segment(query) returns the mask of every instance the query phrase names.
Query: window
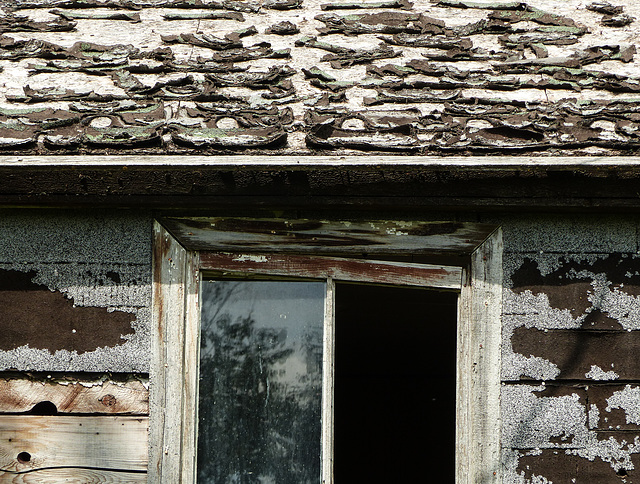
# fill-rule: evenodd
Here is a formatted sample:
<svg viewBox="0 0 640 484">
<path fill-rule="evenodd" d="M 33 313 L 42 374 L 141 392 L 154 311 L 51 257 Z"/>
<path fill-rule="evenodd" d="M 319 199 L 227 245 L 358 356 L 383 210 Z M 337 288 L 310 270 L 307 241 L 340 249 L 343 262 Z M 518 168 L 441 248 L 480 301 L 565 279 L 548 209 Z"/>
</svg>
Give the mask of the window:
<svg viewBox="0 0 640 484">
<path fill-rule="evenodd" d="M 245 482 L 240 476 L 252 476 L 256 482 L 327 483 L 368 480 L 367 473 L 399 482 L 416 481 L 411 469 L 423 470 L 425 452 L 433 457 L 430 474 L 440 482 L 499 482 L 499 367 L 501 275 L 501 231 L 477 224 L 440 224 L 436 231 L 425 222 L 327 222 L 183 218 L 162 220 L 156 224 L 154 259 L 154 363 L 151 377 L 150 480 L 156 482 L 208 482 Z M 386 261 L 412 254 L 448 255 L 467 253 L 460 263 L 449 265 Z M 422 444 L 437 438 L 441 455 L 433 455 L 432 446 Z M 371 226 L 378 231 L 376 242 L 363 250 L 362 244 L 372 241 Z M 349 237 L 335 235 L 348 227 Z M 398 465 L 409 472 L 398 473 Z"/>
</svg>

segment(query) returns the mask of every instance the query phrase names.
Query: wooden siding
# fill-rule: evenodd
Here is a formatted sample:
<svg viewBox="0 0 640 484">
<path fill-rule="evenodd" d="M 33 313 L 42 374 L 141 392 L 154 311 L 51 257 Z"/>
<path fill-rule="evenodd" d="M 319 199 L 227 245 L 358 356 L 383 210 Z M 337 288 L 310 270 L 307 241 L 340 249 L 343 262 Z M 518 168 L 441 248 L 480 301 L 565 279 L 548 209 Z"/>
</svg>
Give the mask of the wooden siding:
<svg viewBox="0 0 640 484">
<path fill-rule="evenodd" d="M 148 392 L 143 381 L 133 379 L 109 380 L 107 376 L 95 379 L 57 376 L 17 374 L 0 376 L 0 483 L 56 483 L 60 482 L 83 483 L 143 483 L 147 478 L 148 444 Z"/>
<path fill-rule="evenodd" d="M 0 378 L 0 413 L 20 413 L 32 411 L 35 406 L 42 402 L 51 402 L 59 413 L 90 414 L 148 415 L 148 391 L 140 380 L 132 380 L 123 382 L 86 380 L 81 382 L 71 380 L 53 381 L 16 378 Z"/>
<path fill-rule="evenodd" d="M 106 469 L 121 471 L 137 471 L 146 472 L 148 419 L 144 417 L 110 416 L 88 416 L 84 417 L 58 416 L 11 415 L 0 418 L 0 469 L 7 472 L 22 472 L 54 467 Z"/>
<path fill-rule="evenodd" d="M 146 473 L 138 472 L 126 472 L 86 469 L 80 469 L 76 468 L 71 471 L 67 469 L 44 469 L 21 474 L 7 473 L 0 474 L 0 484 L 53 484 L 63 482 L 67 484 L 142 484 L 147 483 L 147 477 Z"/>
<path fill-rule="evenodd" d="M 640 348 L 640 322 L 637 297 L 640 292 L 639 259 L 635 252 L 602 254 L 537 252 L 510 256 L 518 261 L 507 274 L 509 287 L 505 292 L 504 330 L 507 336 L 504 346 L 503 386 L 502 391 L 505 447 L 513 449 L 517 457 L 512 474 L 533 480 L 534 476 L 558 483 L 638 482 L 638 453 L 634 446 L 640 437 L 640 420 L 638 416 L 638 402 L 640 398 L 640 368 L 637 361 Z M 583 243 L 587 250 L 595 251 L 595 246 Z"/>
</svg>

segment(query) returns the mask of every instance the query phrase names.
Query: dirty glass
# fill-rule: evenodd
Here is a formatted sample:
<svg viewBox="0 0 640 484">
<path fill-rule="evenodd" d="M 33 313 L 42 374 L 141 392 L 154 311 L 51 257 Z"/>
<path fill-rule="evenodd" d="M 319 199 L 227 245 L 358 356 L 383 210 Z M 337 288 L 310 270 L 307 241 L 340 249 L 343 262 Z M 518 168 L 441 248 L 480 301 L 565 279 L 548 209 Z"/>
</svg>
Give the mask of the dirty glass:
<svg viewBox="0 0 640 484">
<path fill-rule="evenodd" d="M 199 388 L 197 474 L 199 483 L 232 484 L 317 484 L 320 480 L 322 354 L 325 282 L 255 281 L 205 280 L 202 287 L 201 342 Z"/>
</svg>

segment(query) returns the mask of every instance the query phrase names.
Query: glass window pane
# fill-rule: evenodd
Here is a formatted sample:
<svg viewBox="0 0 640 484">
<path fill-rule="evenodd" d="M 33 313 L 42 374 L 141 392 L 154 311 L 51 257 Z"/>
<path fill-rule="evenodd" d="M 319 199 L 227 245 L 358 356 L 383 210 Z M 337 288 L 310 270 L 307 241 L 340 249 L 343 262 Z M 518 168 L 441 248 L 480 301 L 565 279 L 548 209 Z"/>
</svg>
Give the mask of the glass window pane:
<svg viewBox="0 0 640 484">
<path fill-rule="evenodd" d="M 198 447 L 198 482 L 220 484 L 294 484 L 319 483 L 320 476 L 322 358 L 325 282 L 248 281 L 208 280 L 203 283 L 202 298 Z"/>
</svg>

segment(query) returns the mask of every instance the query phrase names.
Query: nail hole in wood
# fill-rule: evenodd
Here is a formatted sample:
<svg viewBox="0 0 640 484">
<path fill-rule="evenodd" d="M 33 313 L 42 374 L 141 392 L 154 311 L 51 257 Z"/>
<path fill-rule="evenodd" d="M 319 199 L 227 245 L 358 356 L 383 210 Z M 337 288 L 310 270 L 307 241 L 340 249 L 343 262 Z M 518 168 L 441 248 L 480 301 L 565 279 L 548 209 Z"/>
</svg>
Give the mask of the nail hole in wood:
<svg viewBox="0 0 640 484">
<path fill-rule="evenodd" d="M 21 463 L 26 463 L 30 461 L 31 460 L 31 456 L 30 453 L 26 452 L 20 452 L 17 457 L 17 460 Z"/>
</svg>

